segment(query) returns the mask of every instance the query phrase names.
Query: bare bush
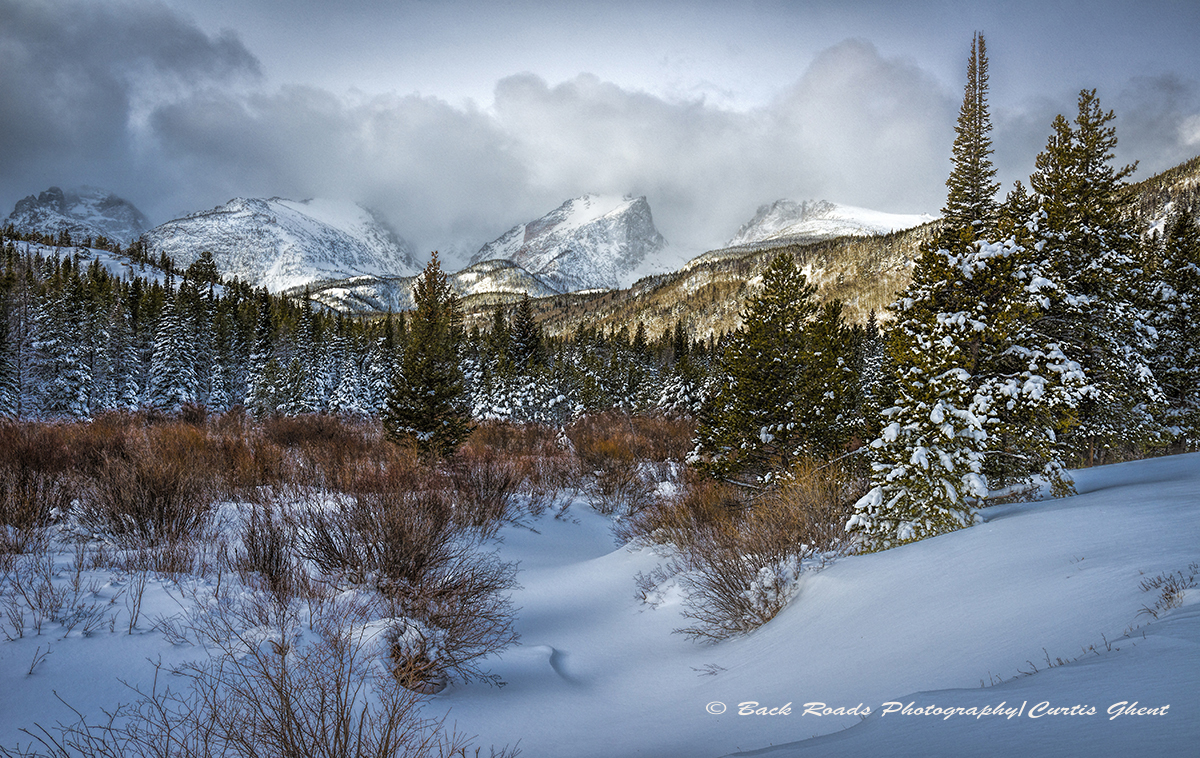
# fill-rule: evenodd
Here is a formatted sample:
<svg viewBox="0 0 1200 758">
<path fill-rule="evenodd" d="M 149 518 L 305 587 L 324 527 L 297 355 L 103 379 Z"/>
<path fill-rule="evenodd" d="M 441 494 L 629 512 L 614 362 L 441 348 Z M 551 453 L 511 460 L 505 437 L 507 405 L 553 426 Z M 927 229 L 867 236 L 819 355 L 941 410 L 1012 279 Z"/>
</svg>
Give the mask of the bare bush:
<svg viewBox="0 0 1200 758">
<path fill-rule="evenodd" d="M 317 641 L 301 648 L 275 642 L 257 644 L 225 616 L 208 617 L 206 636 L 221 643 L 216 657 L 172 672 L 185 676 L 187 688 L 179 692 L 160 686 L 161 670 L 148 691 L 135 690 L 137 701 L 119 708 L 103 723 L 89 724 L 81 717 L 79 723 L 50 730 L 40 727 L 26 733 L 34 740 L 26 749 L 12 750 L 0 747 L 2 756 L 28 756 L 124 758 L 160 757 L 189 758 L 300 756 L 319 758 L 417 758 L 449 756 L 464 750 L 468 742 L 462 735 L 446 732 L 441 721 L 424 718 L 420 712 L 422 697 L 372 667 L 373 641 L 361 630 L 356 631 L 336 616 L 325 619 Z"/>
<path fill-rule="evenodd" d="M 90 484 L 90 491 L 82 500 L 78 513 L 81 524 L 115 539 L 119 543 L 130 547 L 185 543 L 195 537 L 208 522 L 211 514 L 212 478 L 198 452 L 204 448 L 203 436 L 199 431 L 186 426 L 152 428 L 123 458 L 106 458 Z"/>
<path fill-rule="evenodd" d="M 1182 571 L 1160 574 L 1155 577 L 1142 580 L 1139 585 L 1144 592 L 1157 592 L 1158 596 L 1153 606 L 1144 606 L 1140 613 L 1145 613 L 1156 620 L 1161 612 L 1182 606 L 1186 590 L 1194 589 L 1198 586 L 1196 578 L 1200 571 L 1200 564 L 1190 563 L 1186 574 Z"/>
<path fill-rule="evenodd" d="M 639 580 L 645 597 L 652 597 L 655 586 L 674 577 L 685 592 L 684 615 L 695 623 L 678 631 L 698 639 L 718 640 L 750 631 L 773 618 L 790 600 L 805 560 L 848 548 L 842 528 L 861 485 L 845 470 L 810 460 L 800 460 L 776 486 L 751 500 L 726 485 L 691 478 L 682 494 L 671 502 L 649 512 L 633 522 L 635 536 L 668 545 L 669 559 L 660 570 Z"/>
<path fill-rule="evenodd" d="M 0 428 L 0 554 L 25 552 L 38 547 L 44 540 L 43 528 L 67 513 L 74 494 L 74 484 L 70 476 L 72 460 L 65 443 L 64 426 L 3 424 Z"/>
<path fill-rule="evenodd" d="M 242 523 L 241 548 L 235 552 L 234 562 L 245 585 L 266 590 L 281 604 L 285 604 L 299 593 L 305 583 L 301 567 L 297 566 L 292 548 L 293 536 L 292 531 L 282 518 L 276 514 L 275 509 L 269 508 L 251 508 Z"/>
<path fill-rule="evenodd" d="M 455 519 L 461 526 L 475 530 L 482 536 L 492 537 L 501 525 L 515 517 L 513 512 L 516 500 L 525 482 L 525 476 L 521 466 L 506 455 L 489 448 L 468 447 L 458 450 L 450 461 L 449 475 L 455 491 Z"/>
<path fill-rule="evenodd" d="M 359 583 L 370 581 L 390 603 L 392 616 L 407 620 L 415 631 L 396 637 L 393 668 L 406 678 L 406 684 L 423 690 L 447 675 L 468 679 L 488 679 L 478 665 L 482 657 L 511 645 L 517 638 L 512 629 L 512 610 L 507 594 L 515 585 L 515 567 L 479 550 L 477 543 L 455 524 L 450 503 L 437 491 L 362 492 L 355 498 L 339 497 L 332 508 L 309 508 L 298 516 L 300 553 L 323 571 Z M 417 686 L 412 679 L 418 674 L 429 678 Z"/>
</svg>

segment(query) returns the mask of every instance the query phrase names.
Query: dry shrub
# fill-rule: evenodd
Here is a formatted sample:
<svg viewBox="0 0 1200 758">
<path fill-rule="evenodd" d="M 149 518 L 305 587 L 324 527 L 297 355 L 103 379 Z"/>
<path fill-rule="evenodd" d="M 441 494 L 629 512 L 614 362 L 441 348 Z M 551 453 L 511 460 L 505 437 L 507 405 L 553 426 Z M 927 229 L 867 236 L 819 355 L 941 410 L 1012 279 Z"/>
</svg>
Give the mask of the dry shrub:
<svg viewBox="0 0 1200 758">
<path fill-rule="evenodd" d="M 75 478 L 71 474 L 73 461 L 66 444 L 66 427 L 37 424 L 4 424 L 0 429 L 0 554 L 21 553 L 40 544 L 42 540 L 42 530 L 56 518 L 66 514 L 75 493 Z"/>
<path fill-rule="evenodd" d="M 481 659 L 514 643 L 512 609 L 506 593 L 515 586 L 515 567 L 480 549 L 455 521 L 452 505 L 440 490 L 400 488 L 383 491 L 362 491 L 355 497 L 338 497 L 332 508 L 309 507 L 298 516 L 299 551 L 322 571 L 356 583 L 371 582 L 394 608 L 392 615 L 406 621 L 405 633 L 392 639 L 393 668 L 406 686 L 417 689 L 434 688 L 446 677 L 489 679 L 478 666 Z"/>
<path fill-rule="evenodd" d="M 373 669 L 372 641 L 336 615 L 318 620 L 315 641 L 300 647 L 263 641 L 243 631 L 235 620 L 215 613 L 204 616 L 205 628 L 192 630 L 202 635 L 215 655 L 172 671 L 160 669 L 149 691 L 133 690 L 137 700 L 114 710 L 106 720 L 90 724 L 81 716 L 79 723 L 27 731 L 36 744 L 14 751 L 0 747 L 1 756 L 95 756 L 99 758 L 197 758 L 281 756 L 316 758 L 438 758 L 465 754 L 469 739 L 444 728 L 443 722 L 421 716 L 422 697 Z M 169 672 L 184 688 L 175 691 L 163 685 Z"/>
<path fill-rule="evenodd" d="M 685 418 L 673 418 L 662 415 L 631 415 L 615 411 L 583 416 L 566 428 L 565 432 L 575 447 L 578 456 L 586 467 L 600 468 L 610 459 L 631 459 L 653 461 L 683 461 L 694 444 L 695 422 Z"/>
<path fill-rule="evenodd" d="M 81 500 L 78 517 L 83 525 L 102 533 L 129 547 L 144 546 L 154 547 L 168 543 L 185 543 L 194 539 L 209 522 L 214 484 L 210 466 L 204 456 L 206 448 L 204 435 L 194 427 L 176 424 L 150 427 L 134 442 L 130 443 L 124 457 L 106 458 L 90 482 L 89 491 Z"/>
<path fill-rule="evenodd" d="M 762 495 L 748 514 L 747 526 L 761 532 L 787 539 L 789 535 L 799 538 L 802 543 L 819 551 L 840 552 L 849 547 L 844 527 L 853 512 L 853 505 L 865 491 L 865 483 L 854 469 L 837 463 L 825 463 L 809 458 L 801 458 L 794 463 L 791 469 L 778 485 Z"/>
<path fill-rule="evenodd" d="M 514 505 L 526 479 L 522 466 L 510 456 L 492 449 L 472 446 L 460 449 L 449 462 L 449 475 L 455 491 L 455 518 L 461 526 L 475 530 L 482 536 L 492 537 L 501 525 L 515 517 Z"/>
<path fill-rule="evenodd" d="M 637 536 L 670 544 L 670 559 L 659 571 L 638 579 L 647 598 L 652 595 L 656 586 L 675 576 L 686 594 L 683 613 L 694 625 L 677 631 L 699 639 L 718 640 L 753 630 L 773 617 L 789 600 L 805 559 L 847 549 L 843 526 L 862 485 L 855 476 L 839 466 L 806 459 L 798 461 L 777 486 L 752 498 L 736 495 L 729 485 L 691 480 L 679 497 L 639 519 Z"/>
<path fill-rule="evenodd" d="M 672 545 L 681 548 L 687 547 L 701 530 L 712 528 L 728 531 L 736 530 L 736 521 L 749 502 L 746 491 L 729 484 L 715 480 L 689 467 L 685 470 L 676 495 L 659 502 L 622 521 L 617 531 L 618 538 L 626 541 L 639 540 L 654 544 Z"/>
<path fill-rule="evenodd" d="M 95 475 L 107 459 L 127 457 L 130 447 L 145 425 L 145 419 L 136 414 L 124 412 L 109 412 L 101 414 L 90 423 L 71 424 L 60 427 L 64 452 L 68 456 L 75 471 L 87 476 Z"/>
<path fill-rule="evenodd" d="M 527 496 L 527 506 L 530 513 L 537 515 L 563 490 L 576 487 L 579 482 L 579 462 L 560 430 L 546 425 L 490 421 L 479 424 L 461 448 L 457 457 L 461 460 L 474 460 L 485 464 L 504 468 L 515 467 L 520 480 L 519 493 Z"/>
<path fill-rule="evenodd" d="M 294 536 L 290 527 L 274 508 L 251 508 L 242 523 L 241 546 L 235 553 L 234 563 L 244 583 L 248 586 L 264 589 L 282 605 L 286 605 L 290 599 L 299 595 L 304 585 L 303 569 L 297 564 L 292 547 Z"/>
</svg>

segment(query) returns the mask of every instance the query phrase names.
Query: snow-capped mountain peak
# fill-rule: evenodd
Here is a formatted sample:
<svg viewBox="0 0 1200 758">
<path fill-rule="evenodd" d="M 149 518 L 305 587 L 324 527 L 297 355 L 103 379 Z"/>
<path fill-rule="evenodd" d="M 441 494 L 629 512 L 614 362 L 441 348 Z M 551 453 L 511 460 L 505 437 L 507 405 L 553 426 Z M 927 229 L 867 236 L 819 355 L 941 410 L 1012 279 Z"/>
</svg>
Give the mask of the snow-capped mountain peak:
<svg viewBox="0 0 1200 758">
<path fill-rule="evenodd" d="M 897 214 L 838 204 L 823 200 L 794 201 L 782 199 L 760 207 L 754 217 L 742 226 L 728 244 L 729 247 L 774 241 L 823 239 L 847 235 L 866 235 L 883 234 L 915 227 L 933 220 L 933 216 L 926 214 Z"/>
<path fill-rule="evenodd" d="M 367 210 L 349 201 L 314 199 L 299 201 L 277 198 L 236 198 L 209 211 L 194 213 L 154 228 L 144 238 L 154 253 L 166 253 L 175 263 L 186 266 L 206 250 L 212 252 L 222 275 L 237 277 L 275 292 L 304 287 L 308 284 L 357 276 L 411 276 L 419 270 L 412 248 Z"/>
<path fill-rule="evenodd" d="M 13 211 L 4 222 L 23 232 L 56 236 L 63 230 L 68 231 L 74 240 L 103 237 L 125 244 L 139 237 L 149 226 L 147 219 L 133 204 L 104 189 L 88 186 L 64 190 L 56 186 L 35 195 L 30 195 L 17 202 Z"/>
<path fill-rule="evenodd" d="M 621 286 L 646 258 L 659 252 L 667 244 L 654 225 L 649 205 L 645 197 L 586 195 L 565 202 L 555 210 L 536 220 L 515 226 L 502 236 L 481 248 L 471 259 L 472 264 L 495 259 L 509 260 L 544 279 L 563 292 L 592 288 L 613 288 Z"/>
</svg>

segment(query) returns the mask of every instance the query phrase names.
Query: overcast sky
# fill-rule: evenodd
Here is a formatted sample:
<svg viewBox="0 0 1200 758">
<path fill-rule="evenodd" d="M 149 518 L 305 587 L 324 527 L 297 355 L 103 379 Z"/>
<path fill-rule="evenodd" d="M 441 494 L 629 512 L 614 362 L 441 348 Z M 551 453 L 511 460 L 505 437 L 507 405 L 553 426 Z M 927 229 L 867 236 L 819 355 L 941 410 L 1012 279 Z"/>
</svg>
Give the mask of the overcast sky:
<svg viewBox="0 0 1200 758">
<path fill-rule="evenodd" d="M 780 198 L 815 198 L 903 213 L 939 212 L 972 33 L 985 32 L 990 56 L 994 159 L 1005 184 L 1028 175 L 1058 112 L 1072 118 L 1079 89 L 1097 87 L 1102 106 L 1116 110 L 1120 162 L 1140 161 L 1139 179 L 1200 154 L 1200 4 L 1194 0 L 1122 2 L 781 1 L 661 2 L 456 2 L 452 0 L 0 0 L 0 217 L 22 197 L 54 186 L 103 186 L 134 202 L 155 224 L 241 196 L 326 197 L 351 199 L 376 210 L 423 254 L 437 247 L 459 259 L 511 227 L 587 192 L 647 195 L 660 230 L 675 245 L 698 252 L 725 242 L 760 204 Z"/>
</svg>

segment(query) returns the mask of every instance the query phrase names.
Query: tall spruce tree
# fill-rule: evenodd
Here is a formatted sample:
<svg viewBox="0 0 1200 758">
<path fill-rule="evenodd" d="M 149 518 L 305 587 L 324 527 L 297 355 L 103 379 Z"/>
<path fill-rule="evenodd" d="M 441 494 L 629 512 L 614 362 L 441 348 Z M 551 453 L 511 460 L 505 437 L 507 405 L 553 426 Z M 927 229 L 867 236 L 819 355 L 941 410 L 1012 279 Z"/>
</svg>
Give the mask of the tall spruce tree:
<svg viewBox="0 0 1200 758">
<path fill-rule="evenodd" d="M 730 339 L 717 372 L 717 386 L 701 408 L 695 457 L 714 477 L 749 476 L 764 479 L 785 468 L 800 454 L 822 455 L 836 449 L 847 436 L 835 430 L 845 387 L 839 380 L 851 381 L 850 372 L 840 371 L 839 352 L 850 346 L 822 341 L 817 356 L 812 353 L 818 337 L 837 333 L 840 326 L 816 319 L 821 310 L 815 300 L 815 287 L 809 284 L 789 253 L 778 256 L 764 272 L 762 291 L 749 300 L 742 314 L 742 326 Z M 825 315 L 840 324 L 840 308 Z"/>
<path fill-rule="evenodd" d="M 1162 395 L 1147 358 L 1153 348 L 1152 316 L 1140 305 L 1138 288 L 1144 264 L 1134 220 L 1124 212 L 1125 179 L 1136 166 L 1113 167 L 1112 162 L 1117 141 L 1112 112 L 1102 110 L 1094 89 L 1079 93 L 1078 114 L 1072 124 L 1059 114 L 1052 124 L 1053 131 L 1030 179 L 1039 207 L 1032 243 L 1038 255 L 1031 274 L 1040 284 L 1042 312 L 1034 328 L 1046 341 L 1058 345 L 1066 357 L 1080 366 L 1085 382 L 1071 428 L 1058 438 L 1061 448 L 1092 464 L 1105 449 L 1151 440 L 1160 433 L 1151 412 Z"/>
<path fill-rule="evenodd" d="M 410 322 L 410 333 L 399 371 L 395 374 L 383 416 L 384 427 L 388 438 L 396 442 L 411 442 L 423 455 L 440 456 L 451 454 L 471 432 L 468 397 L 460 359 L 460 344 L 463 338 L 461 312 L 458 298 L 441 268 L 436 251 L 414 286 L 413 295 L 416 306 Z"/>
<path fill-rule="evenodd" d="M 991 162 L 992 149 L 990 140 L 991 122 L 987 101 L 988 83 L 988 63 L 985 40 L 981 33 L 976 33 L 972 43 L 963 101 L 960 110 L 953 147 L 953 169 L 947 182 L 948 194 L 943 213 L 945 228 L 961 235 L 969 235 L 971 240 L 986 238 L 995 227 L 997 219 L 997 204 L 994 199 L 1000 185 L 995 180 L 996 171 Z"/>
<path fill-rule="evenodd" d="M 982 34 L 973 40 L 963 101 L 958 117 L 943 229 L 934 241 L 923 246 L 909 286 L 893 306 L 897 319 L 888 336 L 889 353 L 896 368 L 896 405 L 881 411 L 883 427 L 870 447 L 873 488 L 859 501 L 847 527 L 869 548 L 884 548 L 966 526 L 973 521 L 971 501 L 988 493 L 983 473 L 988 434 L 986 430 L 991 404 L 986 394 L 979 392 L 978 366 L 986 344 L 1004 341 L 987 319 L 989 263 L 1005 258 L 1006 251 L 976 244 L 993 235 L 997 217 L 987 109 L 987 56 Z"/>
</svg>

